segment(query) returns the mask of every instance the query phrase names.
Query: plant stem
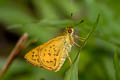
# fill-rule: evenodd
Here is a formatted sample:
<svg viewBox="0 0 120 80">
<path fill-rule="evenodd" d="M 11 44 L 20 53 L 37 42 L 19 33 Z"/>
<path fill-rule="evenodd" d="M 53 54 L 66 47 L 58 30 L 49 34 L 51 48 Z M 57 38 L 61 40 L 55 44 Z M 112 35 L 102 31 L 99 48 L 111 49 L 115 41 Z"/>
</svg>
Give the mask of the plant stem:
<svg viewBox="0 0 120 80">
<path fill-rule="evenodd" d="M 24 33 L 17 43 L 16 45 L 8 57 L 7 61 L 4 65 L 0 73 L 0 80 L 4 75 L 5 73 L 8 69 L 17 56 L 18 56 L 24 47 L 26 42 L 28 38 L 28 34 L 26 33 Z"/>
</svg>

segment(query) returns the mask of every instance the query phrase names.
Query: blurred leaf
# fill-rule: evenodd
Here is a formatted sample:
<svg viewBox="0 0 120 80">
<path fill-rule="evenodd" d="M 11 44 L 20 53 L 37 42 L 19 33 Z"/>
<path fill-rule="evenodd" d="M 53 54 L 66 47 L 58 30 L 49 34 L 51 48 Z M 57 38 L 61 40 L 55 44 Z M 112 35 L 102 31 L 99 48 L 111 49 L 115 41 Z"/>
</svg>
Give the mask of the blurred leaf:
<svg viewBox="0 0 120 80">
<path fill-rule="evenodd" d="M 99 27 L 97 27 L 95 35 L 90 37 L 84 50 L 80 55 L 80 61 L 79 74 L 79 78 L 81 80 L 113 80 L 115 77 L 115 75 L 112 63 L 112 54 L 114 50 L 113 49 L 114 47 L 118 47 L 118 56 L 119 58 L 120 46 L 120 18 L 119 14 L 120 12 L 120 8 L 119 4 L 120 0 L 0 0 L 0 23 L 5 24 L 3 27 L 5 29 L 3 33 L 1 33 L 1 25 L 0 26 L 0 46 L 1 42 L 4 46 L 1 46 L 0 47 L 0 49 L 6 50 L 9 51 L 6 49 L 2 49 L 6 44 L 11 45 L 9 41 L 14 38 L 7 36 L 12 36 L 8 32 L 12 33 L 16 35 L 21 35 L 26 32 L 30 35 L 30 40 L 37 39 L 38 39 L 38 41 L 36 45 L 34 45 L 30 46 L 30 48 L 45 42 L 50 39 L 57 36 L 58 35 L 62 32 L 63 32 L 62 28 L 64 28 L 68 26 L 73 26 L 78 30 L 78 34 L 82 37 L 86 36 L 90 30 L 99 11 L 101 14 Z M 69 67 L 67 63 L 65 63 L 60 71 L 56 73 L 47 71 L 40 68 L 36 69 L 36 68 L 33 70 L 34 67 L 26 66 L 22 64 L 18 65 L 18 63 L 15 63 L 16 67 L 9 70 L 8 71 L 9 74 L 6 74 L 6 80 L 10 79 L 13 80 L 34 80 L 32 79 L 39 80 L 52 80 L 54 79 L 59 80 L 57 79 L 63 80 L 64 74 L 64 73 L 68 67 Z M 79 48 L 73 47 L 76 49 L 72 49 L 70 56 L 71 56 L 72 61 L 75 61 L 76 54 L 78 50 L 77 49 Z M 82 17 L 84 21 L 84 23 L 75 26 L 80 20 Z M 73 69 L 78 67 L 77 61 L 72 68 L 72 69 L 76 71 L 77 69 Z M 0 55 L 0 59 L 1 59 L 7 56 L 5 55 L 4 57 Z M 71 19 L 70 14 L 73 13 L 73 17 Z M 74 76 L 77 76 L 76 78 L 77 79 L 78 70 Z M 0 53 L 4 55 L 7 53 L 1 52 Z M 115 68 L 117 65 L 117 61 L 114 65 Z M 24 60 L 20 62 L 22 63 L 26 62 Z M 2 34 L 4 35 L 5 33 L 5 37 L 1 36 Z M 17 66 L 24 66 L 19 68 Z M 68 19 L 70 20 L 65 20 Z M 83 53 L 85 52 L 86 54 Z M 117 69 L 116 67 L 115 70 Z"/>
<path fill-rule="evenodd" d="M 16 5 L 14 1 L 4 0 L 0 0 L 0 21 L 5 22 L 7 22 L 4 24 L 25 24 L 30 23 L 35 21 L 34 17 L 31 16 L 29 12 L 28 7 L 27 9 L 25 5 L 21 5 L 16 3 Z"/>
<path fill-rule="evenodd" d="M 50 20 L 52 19 L 53 20 L 59 19 L 59 17 L 57 13 L 56 15 L 56 11 L 54 7 L 53 8 L 52 0 L 51 1 L 47 0 L 33 0 L 33 4 L 34 3 L 37 10 L 37 14 L 41 17 L 39 18 Z M 43 16 L 41 16 L 41 15 L 42 15 Z"/>
<path fill-rule="evenodd" d="M 69 70 L 65 73 L 65 77 L 64 80 L 78 80 L 78 68 L 79 56 L 77 59 L 72 65 Z"/>
<path fill-rule="evenodd" d="M 116 80 L 120 80 L 120 68 L 119 64 L 119 60 L 118 56 L 119 58 L 118 54 L 117 49 L 114 54 L 114 57 L 113 62 L 115 71 L 116 79 Z"/>
</svg>

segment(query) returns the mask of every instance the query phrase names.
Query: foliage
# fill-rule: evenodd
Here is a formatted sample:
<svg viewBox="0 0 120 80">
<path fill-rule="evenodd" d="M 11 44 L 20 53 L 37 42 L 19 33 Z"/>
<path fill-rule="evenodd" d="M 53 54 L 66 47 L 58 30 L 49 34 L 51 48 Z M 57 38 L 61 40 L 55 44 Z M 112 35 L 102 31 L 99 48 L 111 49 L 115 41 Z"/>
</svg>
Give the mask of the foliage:
<svg viewBox="0 0 120 80">
<path fill-rule="evenodd" d="M 96 17 L 100 12 L 100 20 L 97 28 L 93 35 L 90 37 L 85 47 L 81 50 L 81 54 L 80 59 L 78 59 L 72 72 L 72 74 L 77 74 L 78 71 L 78 78 L 76 77 L 71 77 L 75 80 L 113 80 L 117 79 L 115 75 L 120 76 L 119 72 L 117 72 L 120 68 L 116 67 L 119 63 L 120 47 L 120 22 L 119 24 L 120 18 L 119 14 L 120 12 L 120 7 L 119 5 L 120 1 L 118 0 L 15 0 L 0 0 L 0 22 L 5 25 L 5 29 L 15 34 L 21 35 L 26 32 L 28 33 L 30 37 L 29 40 L 38 39 L 38 41 L 35 45 L 39 45 L 58 35 L 59 35 L 61 29 L 66 27 L 67 26 L 74 26 L 75 28 L 78 32 L 77 34 L 82 37 L 86 37 L 89 32 L 91 29 L 96 19 Z M 33 47 L 36 47 L 34 46 L 30 46 L 29 48 L 24 51 L 21 57 L 23 59 L 17 59 L 12 65 L 6 74 L 3 80 L 64 80 L 62 79 L 68 80 L 65 77 L 65 72 L 69 69 L 69 65 L 67 60 L 59 72 L 54 72 L 45 70 L 41 68 L 37 68 L 30 65 L 26 63 L 26 62 L 23 58 L 24 54 Z M 77 47 L 73 47 L 72 51 L 70 52 L 70 56 L 72 59 L 72 61 L 74 61 L 77 55 L 77 53 L 79 49 Z M 114 48 L 117 47 L 118 49 L 117 56 L 116 58 L 116 53 L 114 54 Z M 84 21 L 84 23 L 77 25 L 82 18 Z M 6 63 L 4 59 L 0 60 L 4 63 Z M 1 68 L 3 64 L 0 64 L 0 68 Z M 71 13 L 73 13 L 73 15 L 71 18 Z M 81 44 L 81 41 L 77 43 Z M 114 55 L 114 61 L 113 59 L 113 55 Z M 76 69 L 78 66 L 78 70 Z"/>
</svg>

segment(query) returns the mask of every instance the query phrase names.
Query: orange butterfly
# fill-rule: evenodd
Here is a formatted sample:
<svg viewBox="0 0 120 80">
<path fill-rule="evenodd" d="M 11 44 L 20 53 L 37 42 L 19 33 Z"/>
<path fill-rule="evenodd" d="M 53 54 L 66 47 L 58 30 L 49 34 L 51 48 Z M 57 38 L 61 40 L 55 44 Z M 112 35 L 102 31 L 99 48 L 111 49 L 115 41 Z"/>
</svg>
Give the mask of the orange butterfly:
<svg viewBox="0 0 120 80">
<path fill-rule="evenodd" d="M 71 58 L 70 58 L 68 53 L 71 51 L 71 47 L 74 45 L 77 45 L 78 47 L 82 47 L 80 46 L 76 43 L 75 42 L 74 40 L 75 38 L 78 39 L 83 42 L 86 39 L 77 36 L 77 35 L 74 34 L 74 28 L 72 27 L 67 27 L 64 32 L 63 35 L 57 37 L 50 40 L 42 45 L 39 46 L 35 48 L 30 51 L 25 55 L 25 59 L 32 64 L 39 67 L 43 67 L 45 69 L 50 70 L 54 70 L 55 72 L 59 71 L 59 70 L 63 64 L 67 57 L 71 65 L 72 63 Z"/>
</svg>

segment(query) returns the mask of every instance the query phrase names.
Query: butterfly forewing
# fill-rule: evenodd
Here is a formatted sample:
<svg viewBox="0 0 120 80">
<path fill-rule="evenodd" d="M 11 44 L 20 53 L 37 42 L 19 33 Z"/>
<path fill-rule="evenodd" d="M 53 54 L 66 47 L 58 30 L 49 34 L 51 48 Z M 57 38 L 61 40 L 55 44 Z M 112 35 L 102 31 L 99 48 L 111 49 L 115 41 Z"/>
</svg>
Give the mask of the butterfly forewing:
<svg viewBox="0 0 120 80">
<path fill-rule="evenodd" d="M 63 53 L 64 55 L 63 51 L 64 43 L 64 37 L 62 36 L 55 38 L 49 41 L 42 46 L 46 46 L 44 47 L 43 47 L 39 54 L 40 55 L 40 59 L 42 67 L 48 70 L 56 70 L 60 64 L 60 58 Z"/>
</svg>

